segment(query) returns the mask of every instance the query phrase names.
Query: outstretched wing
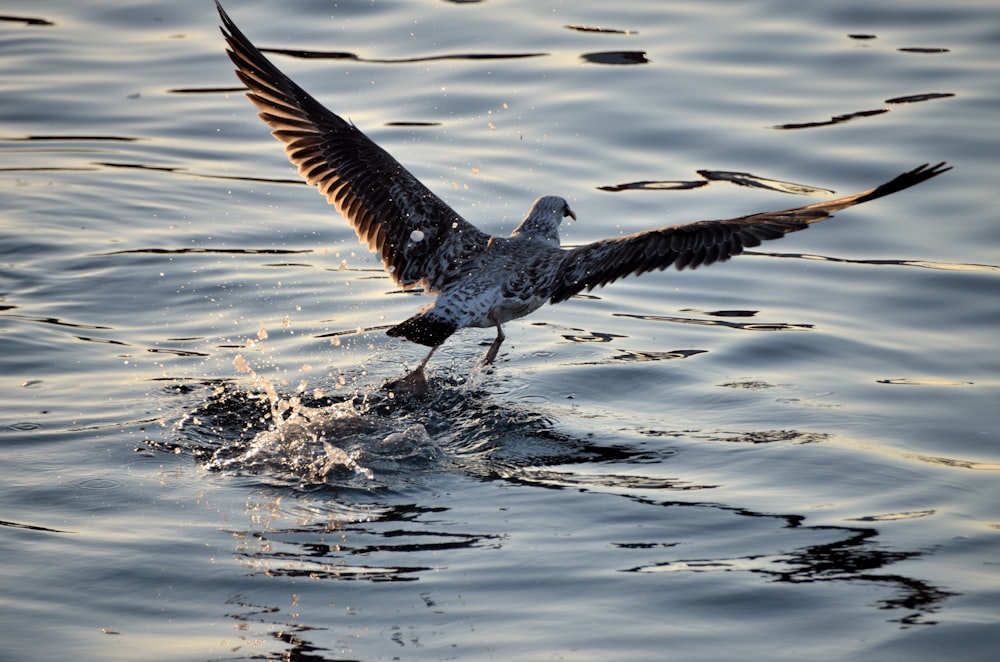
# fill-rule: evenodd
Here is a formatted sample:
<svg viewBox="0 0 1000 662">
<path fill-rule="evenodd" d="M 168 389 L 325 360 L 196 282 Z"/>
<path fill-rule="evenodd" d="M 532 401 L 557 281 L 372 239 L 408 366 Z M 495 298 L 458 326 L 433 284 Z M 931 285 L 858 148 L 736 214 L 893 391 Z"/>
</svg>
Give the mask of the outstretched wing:
<svg viewBox="0 0 1000 662">
<path fill-rule="evenodd" d="M 241 33 L 217 1 L 230 58 L 237 67 L 236 75 L 251 91 L 246 95 L 260 110 L 259 117 L 273 128 L 272 134 L 284 144 L 288 157 L 308 183 L 317 187 L 351 224 L 361 241 L 380 253 L 383 264 L 394 280 L 405 287 L 424 281 L 431 289 L 437 289 L 460 265 L 462 258 L 483 249 L 490 237 L 466 221 L 426 187 L 397 161 L 353 125 L 327 109 L 280 71 Z"/>
<path fill-rule="evenodd" d="M 551 303 L 558 303 L 585 289 L 589 291 L 629 275 L 637 275 L 653 270 L 663 270 L 673 265 L 679 270 L 725 261 L 766 240 L 777 239 L 789 233 L 805 229 L 811 224 L 829 218 L 834 212 L 906 189 L 951 169 L 942 162 L 934 166 L 925 164 L 877 187 L 851 196 L 781 211 L 765 212 L 731 219 L 703 221 L 648 230 L 616 238 L 602 240 L 567 251 L 560 265 L 550 298 Z"/>
</svg>

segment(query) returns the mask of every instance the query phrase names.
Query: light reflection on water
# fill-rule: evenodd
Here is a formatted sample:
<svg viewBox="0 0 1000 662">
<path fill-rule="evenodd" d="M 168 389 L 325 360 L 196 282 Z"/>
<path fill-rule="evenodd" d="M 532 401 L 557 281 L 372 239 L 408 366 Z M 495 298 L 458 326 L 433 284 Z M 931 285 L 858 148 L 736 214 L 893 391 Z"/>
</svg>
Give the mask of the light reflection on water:
<svg viewBox="0 0 1000 662">
<path fill-rule="evenodd" d="M 304 3 L 287 13 L 267 4 L 230 7 L 238 24 L 304 86 L 363 128 L 471 220 L 496 232 L 510 230 L 537 194 L 565 194 L 581 218 L 564 230 L 567 245 L 662 224 L 788 207 L 824 190 L 857 191 L 922 162 L 948 159 L 956 171 L 722 266 L 624 281 L 514 323 L 496 368 L 475 368 L 489 335 L 463 331 L 436 356 L 430 398 L 420 402 L 394 397 L 383 387 L 420 359 L 422 349 L 390 342 L 381 331 L 425 302 L 396 288 L 320 198 L 301 183 L 234 83 L 211 4 L 106 2 L 7 8 L 0 30 L 3 81 L 0 243 L 0 505 L 5 651 L 14 659 L 209 659 L 482 658 L 661 659 L 665 647 L 684 659 L 940 659 L 939 649 L 988 660 L 997 643 L 994 581 L 998 297 L 995 207 L 994 9 L 982 5 L 741 3 L 665 6 L 661 3 Z M 239 355 L 261 380 L 233 366 Z"/>
</svg>

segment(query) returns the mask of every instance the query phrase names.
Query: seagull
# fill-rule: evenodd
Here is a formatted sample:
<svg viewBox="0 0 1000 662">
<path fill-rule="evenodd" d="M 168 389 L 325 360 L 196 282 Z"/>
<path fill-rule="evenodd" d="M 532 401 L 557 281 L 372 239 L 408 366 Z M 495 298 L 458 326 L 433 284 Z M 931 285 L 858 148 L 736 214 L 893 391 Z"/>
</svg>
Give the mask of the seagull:
<svg viewBox="0 0 1000 662">
<path fill-rule="evenodd" d="M 424 368 L 438 347 L 457 330 L 468 327 L 495 328 L 497 336 L 483 358 L 483 366 L 493 363 L 504 340 L 503 324 L 528 315 L 547 303 L 555 304 L 627 276 L 674 267 L 681 270 L 725 261 L 752 247 L 830 218 L 833 212 L 896 193 L 950 170 L 945 163 L 925 164 L 869 190 L 841 198 L 780 211 L 763 212 L 729 219 L 699 221 L 662 227 L 605 239 L 570 249 L 561 247 L 558 231 L 564 217 L 577 218 L 564 198 L 552 195 L 539 197 L 510 236 L 490 235 L 467 221 L 352 123 L 330 111 L 272 64 L 241 32 L 216 0 L 228 53 L 240 81 L 250 89 L 247 95 L 304 180 L 317 188 L 352 226 L 361 242 L 378 255 L 391 278 L 404 290 L 418 286 L 437 298 L 408 319 L 388 329 L 386 334 L 431 347 L 427 356 L 398 384 L 420 390 L 426 387 Z"/>
</svg>

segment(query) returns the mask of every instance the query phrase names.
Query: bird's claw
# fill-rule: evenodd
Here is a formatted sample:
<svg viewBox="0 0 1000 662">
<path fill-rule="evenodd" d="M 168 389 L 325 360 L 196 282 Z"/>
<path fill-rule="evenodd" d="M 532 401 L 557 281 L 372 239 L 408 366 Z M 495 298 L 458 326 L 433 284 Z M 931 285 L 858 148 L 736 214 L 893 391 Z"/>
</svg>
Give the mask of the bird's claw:
<svg viewBox="0 0 1000 662">
<path fill-rule="evenodd" d="M 386 388 L 398 394 L 414 397 L 420 397 L 426 394 L 429 389 L 423 366 L 422 364 L 405 376 L 395 381 L 386 384 Z"/>
</svg>

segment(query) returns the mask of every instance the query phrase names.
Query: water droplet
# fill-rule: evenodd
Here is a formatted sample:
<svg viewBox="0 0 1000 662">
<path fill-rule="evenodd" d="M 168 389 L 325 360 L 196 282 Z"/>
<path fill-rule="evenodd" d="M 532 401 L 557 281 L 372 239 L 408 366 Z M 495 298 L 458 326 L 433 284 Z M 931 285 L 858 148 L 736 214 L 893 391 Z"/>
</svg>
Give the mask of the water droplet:
<svg viewBox="0 0 1000 662">
<path fill-rule="evenodd" d="M 419 242 L 423 240 L 425 236 L 424 232 L 418 229 L 411 232 L 410 239 L 413 243 Z"/>
</svg>

